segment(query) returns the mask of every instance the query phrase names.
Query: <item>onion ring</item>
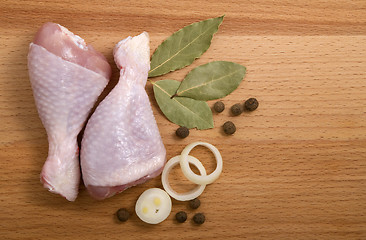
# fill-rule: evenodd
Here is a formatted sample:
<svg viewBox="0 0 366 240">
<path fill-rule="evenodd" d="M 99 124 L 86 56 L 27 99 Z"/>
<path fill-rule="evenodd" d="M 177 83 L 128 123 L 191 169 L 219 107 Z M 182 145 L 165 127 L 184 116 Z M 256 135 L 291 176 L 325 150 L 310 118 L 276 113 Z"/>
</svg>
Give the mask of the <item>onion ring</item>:
<svg viewBox="0 0 366 240">
<path fill-rule="evenodd" d="M 205 142 L 195 142 L 190 144 L 182 151 L 180 161 L 180 165 L 184 175 L 192 182 L 198 184 L 198 185 L 209 184 L 215 181 L 220 175 L 222 171 L 223 165 L 223 163 L 221 155 L 217 148 L 210 144 Z M 206 147 L 210 149 L 213 153 L 215 157 L 217 164 L 216 168 L 211 174 L 207 175 L 198 175 L 192 171 L 189 165 L 188 155 L 192 149 L 199 145 L 201 145 Z"/>
<path fill-rule="evenodd" d="M 181 154 L 170 159 L 166 164 L 163 170 L 161 180 L 162 178 L 162 184 L 165 191 L 173 198 L 180 201 L 188 201 L 193 199 L 201 195 L 204 190 L 206 186 L 206 184 L 201 184 L 192 190 L 188 192 L 182 194 L 178 193 L 172 189 L 169 183 L 168 176 L 173 167 L 177 165 L 181 160 Z M 195 165 L 198 169 L 201 174 L 201 175 L 206 176 L 206 171 L 204 167 L 200 161 L 194 157 L 187 154 L 186 158 L 187 164 L 191 163 Z"/>
</svg>

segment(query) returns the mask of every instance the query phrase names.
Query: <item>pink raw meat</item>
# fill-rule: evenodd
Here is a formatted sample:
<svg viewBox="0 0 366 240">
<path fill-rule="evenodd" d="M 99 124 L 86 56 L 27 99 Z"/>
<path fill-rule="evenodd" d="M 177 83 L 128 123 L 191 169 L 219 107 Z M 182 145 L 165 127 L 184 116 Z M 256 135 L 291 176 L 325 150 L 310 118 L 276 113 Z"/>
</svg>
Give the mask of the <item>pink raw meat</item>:
<svg viewBox="0 0 366 240">
<path fill-rule="evenodd" d="M 108 82 L 111 74 L 111 68 L 104 56 L 93 49 L 90 45 L 86 45 L 83 39 L 75 35 L 60 25 L 53 23 L 45 23 L 37 33 L 33 43 L 31 42 L 28 57 L 28 63 L 29 75 L 35 101 L 40 118 L 47 132 L 49 147 L 48 157 L 41 172 L 41 180 L 46 188 L 50 191 L 61 195 L 70 201 L 74 201 L 77 197 L 80 178 L 79 155 L 77 136 L 81 130 L 94 104 Z"/>
<path fill-rule="evenodd" d="M 106 98 L 102 101 L 93 114 L 87 124 L 82 142 L 81 153 L 81 164 L 84 183 L 92 197 L 100 200 L 109 197 L 130 187 L 141 183 L 160 174 L 166 160 L 166 152 L 145 89 L 150 64 L 149 59 L 150 54 L 148 33 L 143 33 L 133 38 L 129 37 L 117 44 L 114 50 L 115 61 L 120 71 L 120 79 L 118 83 Z"/>
</svg>

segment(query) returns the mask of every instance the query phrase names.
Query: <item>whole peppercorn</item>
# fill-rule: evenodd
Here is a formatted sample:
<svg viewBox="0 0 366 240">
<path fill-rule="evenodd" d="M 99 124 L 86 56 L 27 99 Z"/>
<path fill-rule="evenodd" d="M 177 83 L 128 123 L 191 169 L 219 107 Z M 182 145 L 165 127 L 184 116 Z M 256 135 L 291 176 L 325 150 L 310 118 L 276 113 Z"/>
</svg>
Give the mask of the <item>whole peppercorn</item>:
<svg viewBox="0 0 366 240">
<path fill-rule="evenodd" d="M 194 199 L 189 201 L 189 206 L 193 209 L 197 209 L 200 205 L 200 200 L 197 198 Z"/>
<path fill-rule="evenodd" d="M 256 98 L 249 98 L 249 99 L 245 101 L 244 106 L 246 110 L 250 111 L 254 111 L 256 108 L 257 110 L 257 108 L 259 104 Z"/>
<path fill-rule="evenodd" d="M 205 221 L 205 217 L 203 213 L 198 213 L 194 215 L 193 220 L 196 224 L 203 224 Z"/>
<path fill-rule="evenodd" d="M 224 103 L 220 101 L 219 101 L 215 103 L 214 106 L 214 110 L 218 113 L 220 113 L 224 111 L 225 107 Z"/>
<path fill-rule="evenodd" d="M 231 107 L 231 111 L 234 116 L 237 116 L 241 114 L 242 113 L 242 109 L 240 104 L 238 103 L 236 104 L 235 104 Z"/>
<path fill-rule="evenodd" d="M 119 219 L 119 221 L 123 222 L 127 221 L 129 217 L 129 212 L 124 208 L 122 208 L 118 210 L 116 214 L 118 219 Z"/>
<path fill-rule="evenodd" d="M 235 134 L 236 128 L 233 122 L 229 121 L 228 121 L 224 123 L 223 128 L 225 133 L 229 135 L 233 134 L 234 132 Z"/>
<path fill-rule="evenodd" d="M 187 218 L 187 214 L 183 211 L 179 211 L 181 212 L 176 213 L 175 218 L 176 216 L 176 220 L 180 223 L 181 223 L 185 222 Z"/>
<path fill-rule="evenodd" d="M 181 138 L 186 138 L 189 134 L 189 129 L 185 127 L 179 127 L 176 131 L 176 135 Z"/>
</svg>

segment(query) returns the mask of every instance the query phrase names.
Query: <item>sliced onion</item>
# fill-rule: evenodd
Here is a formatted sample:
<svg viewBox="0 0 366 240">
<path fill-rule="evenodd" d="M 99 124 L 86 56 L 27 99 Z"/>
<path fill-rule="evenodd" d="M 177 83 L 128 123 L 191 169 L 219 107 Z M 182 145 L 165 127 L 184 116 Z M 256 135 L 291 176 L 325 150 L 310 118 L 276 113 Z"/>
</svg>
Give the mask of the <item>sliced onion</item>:
<svg viewBox="0 0 366 240">
<path fill-rule="evenodd" d="M 220 175 L 222 171 L 223 165 L 223 163 L 221 155 L 217 148 L 210 144 L 205 142 L 195 142 L 190 144 L 182 151 L 180 160 L 180 164 L 183 174 L 192 182 L 199 185 L 204 185 L 209 184 L 215 181 Z M 216 168 L 212 173 L 208 175 L 203 175 L 201 172 L 201 175 L 198 175 L 192 171 L 189 165 L 189 162 L 188 155 L 193 148 L 199 145 L 201 145 L 206 147 L 210 149 L 213 153 L 215 157 L 217 164 Z"/>
<path fill-rule="evenodd" d="M 206 184 L 201 184 L 192 190 L 188 192 L 184 193 L 178 193 L 171 188 L 168 178 L 169 174 L 173 167 L 177 165 L 181 160 L 181 154 L 170 159 L 166 164 L 163 170 L 162 175 L 162 182 L 164 190 L 173 198 L 180 201 L 188 201 L 193 199 L 201 195 L 204 190 L 206 186 Z M 206 171 L 204 167 L 200 161 L 194 157 L 187 154 L 186 158 L 187 164 L 191 163 L 197 167 L 201 175 L 206 176 Z"/>
<path fill-rule="evenodd" d="M 171 211 L 172 205 L 171 200 L 169 196 L 166 192 L 159 188 L 152 188 L 143 192 L 138 199 L 135 206 L 135 211 L 138 217 L 143 221 L 150 224 L 157 224 L 165 220 L 169 215 Z"/>
</svg>

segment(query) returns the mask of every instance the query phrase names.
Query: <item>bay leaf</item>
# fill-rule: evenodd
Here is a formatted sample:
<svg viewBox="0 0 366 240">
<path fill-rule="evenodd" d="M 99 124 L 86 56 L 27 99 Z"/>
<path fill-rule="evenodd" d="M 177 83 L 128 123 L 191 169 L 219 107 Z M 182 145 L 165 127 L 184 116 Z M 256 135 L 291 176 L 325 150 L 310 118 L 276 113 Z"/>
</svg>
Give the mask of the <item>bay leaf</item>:
<svg viewBox="0 0 366 240">
<path fill-rule="evenodd" d="M 210 100 L 221 98 L 229 94 L 237 88 L 244 77 L 246 72 L 246 68 L 239 64 L 233 62 L 221 61 L 215 61 L 200 66 L 195 68 L 187 74 L 185 78 L 182 82 L 177 91 L 175 96 L 188 97 L 197 100 L 201 100 L 205 101 Z"/>
<path fill-rule="evenodd" d="M 153 83 L 154 96 L 160 108 L 166 117 L 172 122 L 180 126 L 184 126 L 188 128 L 207 129 L 214 127 L 213 121 L 212 112 L 210 108 L 206 102 L 192 99 L 184 97 L 178 97 L 170 98 L 176 91 L 180 84 L 180 81 L 170 80 L 161 80 Z"/>
<path fill-rule="evenodd" d="M 169 37 L 156 49 L 151 58 L 149 77 L 156 77 L 184 67 L 191 64 L 195 59 L 200 57 L 209 47 L 214 33 L 216 33 L 220 24 L 222 23 L 224 16 L 220 16 L 222 17 L 208 19 L 203 21 L 194 23 L 183 28 L 174 33 Z"/>
</svg>

